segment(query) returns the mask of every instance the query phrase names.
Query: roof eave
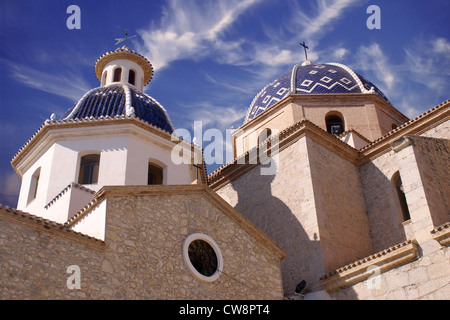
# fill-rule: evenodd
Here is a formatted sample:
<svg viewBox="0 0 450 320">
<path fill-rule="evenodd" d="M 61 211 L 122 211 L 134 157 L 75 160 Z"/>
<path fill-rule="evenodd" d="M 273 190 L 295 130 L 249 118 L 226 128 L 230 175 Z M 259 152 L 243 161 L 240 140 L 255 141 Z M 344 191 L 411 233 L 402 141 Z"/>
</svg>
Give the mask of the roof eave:
<svg viewBox="0 0 450 320">
<path fill-rule="evenodd" d="M 172 141 L 172 134 L 136 117 L 121 116 L 111 117 L 107 116 L 107 117 L 79 119 L 71 119 L 54 121 L 46 120 L 43 124 L 14 156 L 10 162 L 16 173 L 17 173 L 21 179 L 24 173 L 19 168 L 27 155 L 31 153 L 34 148 L 43 140 L 50 131 L 54 130 L 72 128 L 80 128 L 92 126 L 98 126 L 130 123 L 149 131 L 173 143 L 177 143 Z"/>
</svg>

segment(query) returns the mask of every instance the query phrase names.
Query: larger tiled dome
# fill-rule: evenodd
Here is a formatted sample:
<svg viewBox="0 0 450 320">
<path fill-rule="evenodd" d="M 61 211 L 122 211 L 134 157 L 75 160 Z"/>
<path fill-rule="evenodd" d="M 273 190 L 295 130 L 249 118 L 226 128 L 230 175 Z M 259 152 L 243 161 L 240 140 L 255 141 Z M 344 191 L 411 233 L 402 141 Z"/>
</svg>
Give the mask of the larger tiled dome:
<svg viewBox="0 0 450 320">
<path fill-rule="evenodd" d="M 254 118 L 290 94 L 337 94 L 360 93 L 375 93 L 388 102 L 389 102 L 385 95 L 372 83 L 343 64 L 336 63 L 312 64 L 307 60 L 301 65 L 297 65 L 290 71 L 280 77 L 268 85 L 256 95 L 248 110 L 245 120 L 247 122 Z"/>
<path fill-rule="evenodd" d="M 110 85 L 108 86 L 95 88 L 87 92 L 66 114 L 63 118 L 64 120 L 73 119 L 99 118 L 102 117 L 133 116 L 149 123 L 162 130 L 172 133 L 174 129 L 166 110 L 153 98 L 148 95 L 137 90 L 131 86 L 125 85 Z"/>
</svg>

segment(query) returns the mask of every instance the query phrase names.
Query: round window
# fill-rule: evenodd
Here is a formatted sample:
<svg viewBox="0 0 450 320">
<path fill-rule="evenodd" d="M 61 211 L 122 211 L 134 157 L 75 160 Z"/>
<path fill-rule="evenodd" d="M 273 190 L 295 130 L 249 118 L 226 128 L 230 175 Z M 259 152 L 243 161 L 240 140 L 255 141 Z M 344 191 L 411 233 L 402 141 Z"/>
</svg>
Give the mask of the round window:
<svg viewBox="0 0 450 320">
<path fill-rule="evenodd" d="M 212 238 L 203 234 L 191 234 L 185 241 L 183 249 L 183 253 L 184 259 L 191 272 L 198 278 L 202 280 L 211 282 L 217 279 L 222 268 L 222 256 L 219 248 Z"/>
<path fill-rule="evenodd" d="M 188 249 L 189 260 L 197 271 L 201 274 L 208 277 L 212 276 L 216 272 L 218 265 L 218 261 L 217 256 L 213 248 L 206 241 L 202 240 L 194 240 L 189 244 Z"/>
</svg>

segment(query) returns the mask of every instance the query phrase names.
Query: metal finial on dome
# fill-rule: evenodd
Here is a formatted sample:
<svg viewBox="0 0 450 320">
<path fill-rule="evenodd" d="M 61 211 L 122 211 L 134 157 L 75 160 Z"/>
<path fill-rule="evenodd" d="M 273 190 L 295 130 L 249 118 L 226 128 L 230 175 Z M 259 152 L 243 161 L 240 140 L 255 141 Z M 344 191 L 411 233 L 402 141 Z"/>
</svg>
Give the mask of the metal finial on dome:
<svg viewBox="0 0 450 320">
<path fill-rule="evenodd" d="M 312 63 L 309 59 L 308 61 L 307 53 L 307 50 L 305 50 L 310 48 L 304 43 L 306 42 L 303 42 L 299 44 L 304 48 L 305 56 L 305 61 L 300 65 L 304 66 L 308 65 L 312 65 Z"/>
<path fill-rule="evenodd" d="M 310 49 L 309 48 L 305 43 L 306 42 L 303 42 L 299 44 L 304 48 L 305 56 L 305 60 L 309 61 L 308 60 L 307 53 L 306 49 Z"/>
<path fill-rule="evenodd" d="M 128 39 L 131 38 L 136 37 L 136 35 L 130 36 L 128 36 L 128 29 L 125 29 L 126 33 L 125 31 L 125 37 L 123 38 L 117 38 L 114 40 L 118 41 L 114 44 L 116 45 L 122 42 L 124 42 Z"/>
</svg>

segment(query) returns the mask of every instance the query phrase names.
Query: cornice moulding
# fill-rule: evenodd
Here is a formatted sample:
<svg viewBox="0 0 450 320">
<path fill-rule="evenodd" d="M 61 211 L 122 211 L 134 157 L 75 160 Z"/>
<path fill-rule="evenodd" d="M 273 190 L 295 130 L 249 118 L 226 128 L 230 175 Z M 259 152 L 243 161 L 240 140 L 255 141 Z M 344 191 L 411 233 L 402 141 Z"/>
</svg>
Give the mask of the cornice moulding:
<svg viewBox="0 0 450 320">
<path fill-rule="evenodd" d="M 450 246 L 450 222 L 448 222 L 444 224 L 437 227 L 431 232 L 432 234 L 433 239 L 440 243 L 443 246 Z"/>
<path fill-rule="evenodd" d="M 374 270 L 378 270 L 379 274 L 383 273 L 418 259 L 418 247 L 415 240 L 409 240 L 392 247 L 391 247 L 348 265 L 342 267 L 320 278 L 322 287 L 328 292 L 330 293 L 339 289 L 345 288 L 368 279 L 370 277 L 374 275 Z"/>
<path fill-rule="evenodd" d="M 136 118 L 130 117 L 118 117 L 116 118 L 107 117 L 99 119 L 67 120 L 59 121 L 46 121 L 33 135 L 16 154 L 11 161 L 11 164 L 19 176 L 22 177 L 23 171 L 27 164 L 34 159 L 32 156 L 25 160 L 30 153 L 35 154 L 40 153 L 58 139 L 76 139 L 82 137 L 89 137 L 103 135 L 133 134 L 145 140 L 151 139 L 152 143 L 157 142 L 161 147 L 170 149 L 176 144 L 182 142 L 191 145 L 193 149 L 200 149 L 189 142 L 179 139 L 173 141 L 172 135 L 165 131 L 161 130 L 146 122 Z M 156 137 L 163 138 L 156 141 Z"/>
</svg>

